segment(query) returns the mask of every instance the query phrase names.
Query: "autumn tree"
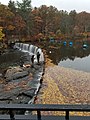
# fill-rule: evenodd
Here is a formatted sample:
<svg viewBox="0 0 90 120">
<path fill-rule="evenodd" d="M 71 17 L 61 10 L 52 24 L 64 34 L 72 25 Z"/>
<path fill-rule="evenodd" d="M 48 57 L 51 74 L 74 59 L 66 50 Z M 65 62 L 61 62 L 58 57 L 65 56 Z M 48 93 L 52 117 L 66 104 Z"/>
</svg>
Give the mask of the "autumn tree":
<svg viewBox="0 0 90 120">
<path fill-rule="evenodd" d="M 48 9 L 47 20 L 47 24 L 46 25 L 48 26 L 46 26 L 48 33 L 51 32 L 56 33 L 57 29 L 60 29 L 58 28 L 59 26 L 59 18 L 57 14 L 58 12 L 57 8 L 53 7 L 54 6 L 49 6 Z"/>
<path fill-rule="evenodd" d="M 80 12 L 82 13 L 77 14 L 76 19 L 76 25 L 80 28 L 80 32 L 87 32 L 90 27 L 90 13 L 84 12 Z"/>
<path fill-rule="evenodd" d="M 76 35 L 80 33 L 85 33 L 89 31 L 90 31 L 90 13 L 84 12 L 78 13 L 77 14 L 75 10 L 70 11 L 70 13 L 69 13 L 66 11 L 60 10 L 60 11 L 56 8 L 52 6 L 49 6 L 43 5 L 39 7 L 32 8 L 31 4 L 31 0 L 22 0 L 21 2 L 17 1 L 16 3 L 12 0 L 10 0 L 8 4 L 8 6 L 0 4 L 0 26 L 3 27 L 3 31 L 6 37 L 11 36 L 13 36 L 18 35 L 19 37 L 28 36 L 31 38 L 31 36 L 34 38 L 39 38 L 37 39 L 46 38 L 53 37 L 60 38 L 58 37 L 63 38 L 63 36 L 72 36 Z"/>
<path fill-rule="evenodd" d="M 70 31 L 72 34 L 72 30 L 73 31 L 76 24 L 76 16 L 77 14 L 75 10 L 71 10 L 73 11 L 70 11 L 69 15 L 70 19 Z"/>
<path fill-rule="evenodd" d="M 61 10 L 59 14 L 60 14 L 60 19 L 61 17 L 60 22 L 60 29 L 63 34 L 69 33 L 69 31 L 70 19 L 67 11 L 65 11 Z"/>
<path fill-rule="evenodd" d="M 26 26 L 25 22 L 22 17 L 23 16 L 20 16 L 17 10 L 16 3 L 14 1 L 10 0 L 8 4 L 9 9 L 14 13 L 13 23 L 14 29 L 12 27 L 13 26 L 8 26 L 11 27 L 12 30 L 13 30 L 12 33 L 14 36 L 17 35 L 18 35 L 19 39 L 21 36 L 21 34 L 25 35 L 23 34 Z M 10 31 L 10 28 L 9 29 Z"/>
<path fill-rule="evenodd" d="M 40 18 L 40 13 L 39 9 L 35 7 L 32 11 L 32 15 L 33 23 L 33 35 L 38 35 L 36 34 L 42 33 L 42 25 L 43 21 L 41 17 Z"/>
<path fill-rule="evenodd" d="M 0 28 L 0 41 L 2 41 L 2 40 L 5 35 L 2 30 L 3 30 L 1 26 Z"/>
<path fill-rule="evenodd" d="M 39 16 L 42 20 L 42 25 L 41 30 L 44 35 L 46 34 L 46 28 L 47 20 L 46 22 L 47 18 L 48 10 L 47 12 L 48 8 L 46 5 L 42 5 L 41 8 L 40 6 L 38 10 L 41 12 L 39 12 Z"/>
<path fill-rule="evenodd" d="M 27 35 L 30 35 L 31 23 L 32 19 L 31 18 L 31 9 L 32 11 L 31 4 L 31 0 L 22 0 L 22 2 L 19 2 L 17 1 L 18 12 L 20 16 L 21 15 L 26 24 L 26 27 Z"/>
<path fill-rule="evenodd" d="M 43 33 L 45 35 L 49 35 L 50 32 L 54 32 L 55 33 L 57 28 L 56 27 L 58 23 L 59 22 L 55 20 L 57 20 L 57 15 L 56 17 L 57 10 L 58 12 L 57 8 L 56 8 L 52 6 L 47 7 L 46 5 L 42 5 L 42 6 L 38 8 L 39 14 L 38 15 L 42 21 L 41 28 L 41 33 Z"/>
<path fill-rule="evenodd" d="M 14 18 L 14 14 L 10 11 L 9 7 L 6 6 L 1 4 L 0 7 L 0 26 L 3 27 L 3 30 L 6 36 L 10 34 L 10 31 L 14 30 L 14 23 L 13 25 Z"/>
</svg>

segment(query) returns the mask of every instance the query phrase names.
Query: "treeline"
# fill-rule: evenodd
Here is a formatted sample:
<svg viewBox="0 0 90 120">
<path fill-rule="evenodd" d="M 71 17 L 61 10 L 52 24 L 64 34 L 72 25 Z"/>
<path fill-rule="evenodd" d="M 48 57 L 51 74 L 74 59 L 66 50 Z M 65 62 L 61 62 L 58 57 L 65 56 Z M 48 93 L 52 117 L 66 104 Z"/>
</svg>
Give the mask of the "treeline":
<svg viewBox="0 0 90 120">
<path fill-rule="evenodd" d="M 90 32 L 90 13 L 85 12 L 78 13 L 74 10 L 70 11 L 70 13 L 66 12 L 68 11 L 59 10 L 56 8 L 52 6 L 49 6 L 43 5 L 37 8 L 38 7 L 33 8 L 31 4 L 31 0 L 22 0 L 22 2 L 19 2 L 15 3 L 14 1 L 10 0 L 8 4 L 8 6 L 1 4 L 0 5 L 0 27 L 5 35 L 5 37 L 8 41 L 8 38 L 18 38 L 24 40 L 33 40 L 48 39 L 49 37 L 53 37 L 56 39 L 62 39 L 65 37 L 70 37 L 79 36 L 84 35 L 82 36 L 88 35 L 86 34 Z"/>
</svg>

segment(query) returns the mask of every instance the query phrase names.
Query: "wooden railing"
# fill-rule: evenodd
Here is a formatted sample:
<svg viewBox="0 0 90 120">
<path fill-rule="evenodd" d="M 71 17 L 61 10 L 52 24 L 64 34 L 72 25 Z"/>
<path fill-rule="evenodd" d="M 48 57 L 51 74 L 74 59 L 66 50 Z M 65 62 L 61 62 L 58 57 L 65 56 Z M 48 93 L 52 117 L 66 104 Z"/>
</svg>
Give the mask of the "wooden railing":
<svg viewBox="0 0 90 120">
<path fill-rule="evenodd" d="M 90 120 L 90 113 L 89 116 L 80 116 L 82 117 L 78 116 L 80 117 L 76 116 L 70 116 L 69 113 L 74 111 L 77 112 L 90 112 L 90 104 L 78 105 L 67 105 L 51 104 L 0 104 L 0 110 L 7 110 L 9 111 L 7 116 L 6 114 L 4 115 L 0 115 L 0 120 Z M 41 115 L 41 111 L 64 111 L 66 113 L 65 116 L 43 116 Z M 28 111 L 26 110 L 31 111 L 37 111 L 37 115 L 35 116 L 31 114 L 32 115 L 16 115 L 14 111 L 18 111 L 16 110 L 23 111 L 21 110 Z"/>
</svg>

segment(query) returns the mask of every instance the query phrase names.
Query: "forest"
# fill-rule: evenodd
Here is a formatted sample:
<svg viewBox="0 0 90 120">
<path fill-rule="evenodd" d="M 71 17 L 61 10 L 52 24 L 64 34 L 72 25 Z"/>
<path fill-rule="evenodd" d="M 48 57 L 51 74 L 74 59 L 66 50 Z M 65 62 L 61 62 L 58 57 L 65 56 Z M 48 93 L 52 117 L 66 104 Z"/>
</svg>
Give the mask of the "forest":
<svg viewBox="0 0 90 120">
<path fill-rule="evenodd" d="M 83 11 L 79 13 L 78 14 L 75 10 L 71 10 L 68 14 L 68 12 L 63 10 L 59 10 L 53 6 L 49 6 L 43 5 L 37 8 L 37 7 L 32 8 L 34 7 L 30 4 L 32 3 L 31 0 L 22 0 L 22 2 L 17 1 L 16 4 L 14 1 L 10 0 L 8 4 L 9 5 L 6 5 L 0 4 L 0 41 L 8 43 L 8 42 L 17 40 L 24 41 L 37 41 L 44 40 L 48 41 L 49 39 L 53 37 L 55 39 L 60 40 L 68 38 L 81 37 L 89 36 L 90 28 L 90 13 Z"/>
</svg>

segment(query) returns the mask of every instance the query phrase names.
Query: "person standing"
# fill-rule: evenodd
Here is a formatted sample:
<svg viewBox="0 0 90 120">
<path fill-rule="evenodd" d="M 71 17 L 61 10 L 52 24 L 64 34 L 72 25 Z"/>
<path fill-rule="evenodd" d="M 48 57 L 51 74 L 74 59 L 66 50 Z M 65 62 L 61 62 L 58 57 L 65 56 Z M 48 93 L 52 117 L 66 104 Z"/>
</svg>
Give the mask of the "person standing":
<svg viewBox="0 0 90 120">
<path fill-rule="evenodd" d="M 39 65 L 40 61 L 40 54 L 38 50 L 37 55 L 37 62 Z"/>
<path fill-rule="evenodd" d="M 32 67 L 34 67 L 34 55 L 31 56 Z"/>
</svg>

